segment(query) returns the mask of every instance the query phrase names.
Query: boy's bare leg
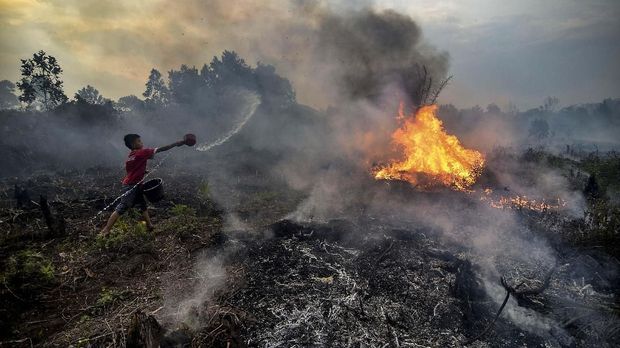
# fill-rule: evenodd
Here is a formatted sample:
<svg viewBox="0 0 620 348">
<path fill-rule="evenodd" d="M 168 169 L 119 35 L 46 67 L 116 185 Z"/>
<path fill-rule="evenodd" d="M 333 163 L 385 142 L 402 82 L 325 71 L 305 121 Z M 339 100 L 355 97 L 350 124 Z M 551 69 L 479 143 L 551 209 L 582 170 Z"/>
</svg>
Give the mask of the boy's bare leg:
<svg viewBox="0 0 620 348">
<path fill-rule="evenodd" d="M 147 229 L 150 231 L 154 229 L 154 225 L 153 225 L 148 212 L 148 208 L 147 210 L 144 210 L 142 214 L 144 219 L 146 223 Z"/>
<path fill-rule="evenodd" d="M 114 211 L 109 218 L 105 226 L 100 233 L 100 235 L 104 235 L 104 236 L 108 234 L 113 226 L 120 216 L 120 214 L 116 211 Z"/>
</svg>

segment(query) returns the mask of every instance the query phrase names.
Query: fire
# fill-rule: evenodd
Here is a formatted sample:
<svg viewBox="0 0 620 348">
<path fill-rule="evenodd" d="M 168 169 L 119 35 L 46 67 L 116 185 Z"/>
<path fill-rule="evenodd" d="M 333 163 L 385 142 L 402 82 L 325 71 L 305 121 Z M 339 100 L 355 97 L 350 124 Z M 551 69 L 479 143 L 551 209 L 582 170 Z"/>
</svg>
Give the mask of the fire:
<svg viewBox="0 0 620 348">
<path fill-rule="evenodd" d="M 483 192 L 483 194 L 480 198 L 481 201 L 487 201 L 491 207 L 499 209 L 529 210 L 539 212 L 544 212 L 556 210 L 560 210 L 566 206 L 567 202 L 559 198 L 551 201 L 548 201 L 544 199 L 538 200 L 534 199 L 530 199 L 526 196 L 519 195 L 509 196 L 501 196 L 494 198 L 493 196 L 493 192 L 490 188 L 486 188 Z"/>
<path fill-rule="evenodd" d="M 457 137 L 446 133 L 441 120 L 436 116 L 437 106 L 433 105 L 421 107 L 414 115 L 405 116 L 404 107 L 401 102 L 398 119 L 402 125 L 392 134 L 392 143 L 402 156 L 400 159 L 393 159 L 387 165 L 374 169 L 374 175 L 376 179 L 403 180 L 422 188 L 432 187 L 438 184 L 460 190 L 465 190 L 475 183 L 484 165 L 484 156 L 478 151 L 464 148 Z"/>
</svg>

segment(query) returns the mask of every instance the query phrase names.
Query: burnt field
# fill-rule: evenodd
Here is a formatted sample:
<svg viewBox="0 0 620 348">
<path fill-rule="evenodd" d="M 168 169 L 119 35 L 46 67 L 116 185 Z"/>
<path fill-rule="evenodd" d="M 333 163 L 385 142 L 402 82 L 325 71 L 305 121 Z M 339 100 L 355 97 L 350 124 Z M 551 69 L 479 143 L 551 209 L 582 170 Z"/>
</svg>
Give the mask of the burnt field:
<svg viewBox="0 0 620 348">
<path fill-rule="evenodd" d="M 619 339 L 617 212 L 614 202 L 598 194 L 588 201 L 585 215 L 578 217 L 564 210 L 546 209 L 540 211 L 517 206 L 493 207 L 473 193 L 448 190 L 420 191 L 405 183 L 373 180 L 362 174 L 353 186 L 341 183 L 337 195 L 342 205 L 334 206 L 332 196 L 316 201 L 317 191 L 292 190 L 278 178 L 243 160 L 225 177 L 211 174 L 230 152 L 201 163 L 208 169 L 199 173 L 177 161 L 164 164 L 154 175 L 165 179 L 166 199 L 151 206 L 156 230 L 148 233 L 136 214 L 126 215 L 107 238 L 96 236 L 106 214 L 96 214 L 119 194 L 119 169 L 97 168 L 82 171 L 38 172 L 28 176 L 1 179 L 2 285 L 0 289 L 2 346 L 10 346 L 216 346 L 302 346 L 551 347 L 613 346 Z M 598 191 L 618 185 L 604 171 L 617 157 L 591 155 L 579 160 L 534 151 L 497 161 L 519 160 L 523 169 L 554 163 L 560 171 L 591 169 L 600 173 Z M 489 168 L 477 185 L 502 191 L 506 188 L 495 184 L 501 176 Z M 585 190 L 589 178 L 573 174 L 571 181 Z M 44 213 L 46 200 L 51 214 Z"/>
<path fill-rule="evenodd" d="M 459 108 L 439 96 L 452 83 L 449 53 L 436 48 L 423 37 L 420 26 L 409 13 L 364 6 L 354 11 L 323 8 L 323 1 L 234 6 L 210 0 L 207 7 L 180 13 L 202 24 L 192 29 L 175 17 L 173 30 L 151 42 L 157 49 L 146 60 L 143 42 L 175 10 L 158 8 L 151 22 L 133 28 L 134 41 L 111 50 L 120 55 L 98 67 L 73 65 L 89 52 L 108 52 L 96 38 L 109 38 L 109 31 L 88 39 L 90 47 L 62 60 L 41 50 L 20 61 L 19 82 L 0 81 L 3 103 L 0 116 L 0 347 L 611 347 L 620 342 L 620 143 L 620 98 L 595 101 L 593 83 L 564 72 L 561 83 L 585 89 L 569 92 L 571 104 L 561 106 L 558 97 L 539 97 L 543 105 L 531 107 L 535 93 L 551 93 L 554 88 L 530 86 L 531 70 L 518 73 L 531 108 L 522 112 L 510 101 L 524 96 L 496 88 L 482 76 L 461 75 L 450 94 L 473 104 L 472 93 L 493 87 L 493 93 L 479 100 L 502 100 L 509 104 Z M 128 185 L 159 177 L 165 197 L 151 204 L 152 231 L 148 216 L 133 208 L 120 217 L 110 211 L 121 194 L 123 176 Z M 104 88 L 117 99 L 108 99 L 88 84 L 69 97 L 63 88 L 63 65 L 74 80 L 87 83 L 86 70 L 118 82 Z M 205 62 L 218 49 L 216 37 L 190 38 L 202 32 L 226 33 L 224 52 Z M 100 19 L 67 26 L 102 26 L 124 37 L 118 27 Z M 63 10 L 63 18 L 96 11 L 53 5 Z M 228 48 L 234 41 L 253 65 Z M 613 80 L 604 94 L 617 93 Z M 613 79 L 613 73 L 585 73 Z M 118 75 L 105 70 L 119 67 Z M 589 66 L 607 66 L 594 60 Z M 176 43 L 166 48 L 162 40 Z"/>
</svg>

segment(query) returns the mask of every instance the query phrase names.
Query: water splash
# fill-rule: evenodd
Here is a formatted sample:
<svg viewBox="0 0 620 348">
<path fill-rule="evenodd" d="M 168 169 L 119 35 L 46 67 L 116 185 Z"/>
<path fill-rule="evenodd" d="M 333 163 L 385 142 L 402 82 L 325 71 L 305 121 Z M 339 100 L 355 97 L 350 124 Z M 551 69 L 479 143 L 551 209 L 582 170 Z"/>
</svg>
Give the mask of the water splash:
<svg viewBox="0 0 620 348">
<path fill-rule="evenodd" d="M 237 133 L 238 133 L 254 114 L 257 108 L 260 103 L 260 99 L 257 94 L 253 94 L 247 99 L 251 99 L 250 100 L 244 109 L 244 117 L 235 127 L 225 134 L 216 140 L 210 143 L 203 143 L 198 146 L 196 150 L 203 152 L 211 149 L 224 143 Z"/>
</svg>

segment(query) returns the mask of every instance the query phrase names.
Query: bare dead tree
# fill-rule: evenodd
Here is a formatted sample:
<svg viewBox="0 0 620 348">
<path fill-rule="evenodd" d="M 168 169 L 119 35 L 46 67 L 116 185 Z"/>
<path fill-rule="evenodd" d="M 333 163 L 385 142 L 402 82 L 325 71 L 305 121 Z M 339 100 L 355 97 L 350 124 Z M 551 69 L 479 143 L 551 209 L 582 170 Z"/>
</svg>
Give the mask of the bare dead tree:
<svg viewBox="0 0 620 348">
<path fill-rule="evenodd" d="M 453 76 L 451 75 L 446 78 L 447 79 L 442 80 L 440 84 L 438 86 L 433 92 L 432 94 L 432 98 L 430 102 L 430 104 L 435 104 L 439 95 L 443 89 L 447 86 L 449 82 L 452 78 Z"/>
<path fill-rule="evenodd" d="M 413 108 L 418 109 L 424 106 L 435 104 L 441 91 L 446 87 L 453 76 L 449 76 L 439 82 L 440 83 L 435 86 L 433 76 L 428 71 L 426 66 L 416 66 L 416 80 L 415 89 L 412 91 L 410 96 Z"/>
</svg>

